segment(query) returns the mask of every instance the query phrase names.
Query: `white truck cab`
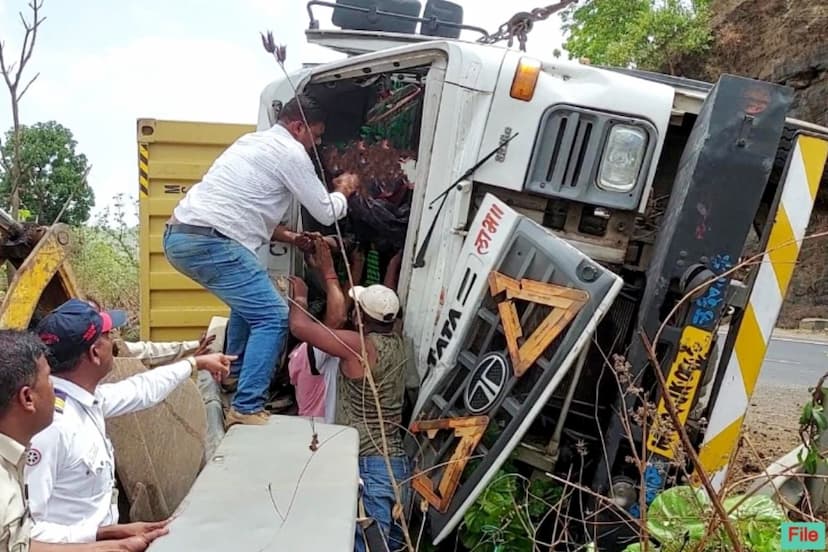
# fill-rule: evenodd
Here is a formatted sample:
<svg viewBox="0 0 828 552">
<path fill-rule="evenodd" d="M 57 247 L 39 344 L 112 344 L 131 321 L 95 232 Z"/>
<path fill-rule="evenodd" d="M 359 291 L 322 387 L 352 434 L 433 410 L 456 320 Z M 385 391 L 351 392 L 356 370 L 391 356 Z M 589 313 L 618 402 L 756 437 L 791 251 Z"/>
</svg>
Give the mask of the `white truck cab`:
<svg viewBox="0 0 828 552">
<path fill-rule="evenodd" d="M 280 107 L 298 91 L 315 96 L 329 113 L 323 147 L 359 139 L 371 124 L 390 134 L 389 118 L 408 116 L 392 138 L 414 153 L 411 204 L 398 288 L 404 311 L 404 333 L 414 341 L 420 385 L 406 440 L 415 465 L 414 496 L 428 503 L 428 531 L 435 545 L 447 537 L 508 457 L 535 473 L 577 474 L 595 493 L 582 496 L 575 515 L 594 528 L 608 551 L 624 542 L 608 525 L 628 525 L 621 516 L 596 512 L 594 494 L 616 495 L 616 505 L 636 517 L 640 492 L 650 501 L 675 470 L 677 434 L 642 430 L 625 435 L 623 418 L 637 400 L 620 391 L 612 355 L 627 359 L 633 379 L 658 406 L 657 424 L 667 417 L 665 399 L 675 402 L 680 420 L 718 487 L 722 485 L 733 448 L 732 427 L 740 428 L 769 337 L 756 329 L 773 326 L 790 278 L 781 268 L 752 268 L 735 278 L 733 268 L 748 241 L 765 251 L 785 232 L 800 240 L 813 204 L 813 193 L 828 151 L 828 130 L 786 117 L 792 95 L 788 88 L 724 75 L 716 85 L 632 70 L 601 68 L 572 61 L 538 59 L 502 46 L 459 40 L 459 19 L 441 20 L 439 14 L 457 13 L 453 3 L 430 0 L 421 18 L 419 1 L 310 2 L 308 40 L 348 55 L 340 61 L 304 68 L 267 86 L 260 96 L 259 130 L 275 125 Z M 302 273 L 302 260 L 275 243 L 265 255 L 272 274 Z M 457 456 L 457 423 L 480 426 L 471 449 L 484 460 L 474 466 Z M 649 455 L 646 489 L 626 459 L 645 440 Z M 321 30 L 312 13 L 313 6 L 332 7 L 339 30 Z M 656 341 L 657 366 L 642 343 L 641 333 Z M 775 215 L 783 210 L 800 221 L 782 229 Z M 717 330 L 724 316 L 732 317 L 725 336 L 718 337 Z M 294 206 L 291 225 L 302 227 L 301 208 Z M 667 387 L 659 387 L 655 370 L 664 371 Z M 416 23 L 434 32 L 416 34 Z M 767 302 L 769 285 L 778 300 Z"/>
</svg>

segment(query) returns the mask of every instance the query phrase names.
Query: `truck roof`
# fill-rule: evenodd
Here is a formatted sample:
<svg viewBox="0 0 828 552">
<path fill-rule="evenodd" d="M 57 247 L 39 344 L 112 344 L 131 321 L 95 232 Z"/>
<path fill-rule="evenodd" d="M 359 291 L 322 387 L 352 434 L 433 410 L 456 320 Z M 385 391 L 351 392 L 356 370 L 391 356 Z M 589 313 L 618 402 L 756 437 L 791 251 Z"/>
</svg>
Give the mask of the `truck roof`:
<svg viewBox="0 0 828 552">
<path fill-rule="evenodd" d="M 603 66 L 599 66 L 600 68 L 620 73 L 654 82 L 671 86 L 680 93 L 695 92 L 695 96 L 701 95 L 702 100 L 707 95 L 714 85 L 710 82 L 687 78 L 637 69 Z M 792 126 L 798 129 L 815 133 L 828 137 L 828 127 L 790 117 L 785 120 Z"/>
<path fill-rule="evenodd" d="M 450 43 L 461 49 L 467 50 L 494 49 L 508 49 L 503 45 L 482 43 L 468 40 L 386 32 L 312 28 L 305 31 L 309 43 L 320 45 L 351 57 L 378 53 L 382 51 L 404 47 L 408 50 L 444 48 L 446 44 Z M 697 113 L 713 85 L 709 82 L 637 69 L 603 66 L 595 66 L 596 68 L 623 74 L 632 77 L 670 86 L 682 97 L 677 100 L 677 111 Z M 828 137 L 828 127 L 790 117 L 786 121 L 794 128 Z M 547 63 L 561 63 L 562 60 L 541 59 Z M 564 60 L 565 63 L 580 63 L 574 60 Z M 343 64 L 339 61 L 332 64 Z"/>
</svg>

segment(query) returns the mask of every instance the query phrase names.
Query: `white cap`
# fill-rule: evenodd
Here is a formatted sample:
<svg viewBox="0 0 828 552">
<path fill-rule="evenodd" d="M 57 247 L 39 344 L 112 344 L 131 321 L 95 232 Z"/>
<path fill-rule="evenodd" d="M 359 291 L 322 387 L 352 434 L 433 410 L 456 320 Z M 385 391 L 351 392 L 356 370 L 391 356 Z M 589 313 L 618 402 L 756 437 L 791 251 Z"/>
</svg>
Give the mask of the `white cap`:
<svg viewBox="0 0 828 552">
<path fill-rule="evenodd" d="M 376 284 L 368 287 L 354 286 L 349 292 L 349 296 L 358 303 L 363 312 L 376 321 L 390 323 L 396 318 L 400 308 L 399 300 L 395 292 L 391 289 L 382 285 Z"/>
</svg>

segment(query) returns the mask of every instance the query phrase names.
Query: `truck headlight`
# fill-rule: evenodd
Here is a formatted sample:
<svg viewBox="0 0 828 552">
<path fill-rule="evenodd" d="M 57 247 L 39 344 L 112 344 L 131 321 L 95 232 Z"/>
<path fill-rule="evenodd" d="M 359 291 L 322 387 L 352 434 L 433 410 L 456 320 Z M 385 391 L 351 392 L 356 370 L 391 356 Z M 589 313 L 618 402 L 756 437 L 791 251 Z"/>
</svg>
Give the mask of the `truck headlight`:
<svg viewBox="0 0 828 552">
<path fill-rule="evenodd" d="M 597 183 L 598 187 L 607 191 L 620 192 L 628 192 L 634 188 L 637 183 L 646 152 L 648 137 L 647 132 L 642 128 L 635 126 L 620 124 L 615 124 L 610 131 L 601 160 Z"/>
</svg>

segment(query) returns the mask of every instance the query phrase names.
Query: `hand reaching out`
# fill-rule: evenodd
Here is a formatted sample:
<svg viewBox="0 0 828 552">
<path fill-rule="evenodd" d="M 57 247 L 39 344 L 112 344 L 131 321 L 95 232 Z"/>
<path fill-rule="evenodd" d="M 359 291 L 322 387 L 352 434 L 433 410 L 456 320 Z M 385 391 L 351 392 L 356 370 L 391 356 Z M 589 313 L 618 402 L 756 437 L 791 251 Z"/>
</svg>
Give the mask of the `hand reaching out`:
<svg viewBox="0 0 828 552">
<path fill-rule="evenodd" d="M 211 351 L 211 346 L 216 339 L 216 335 L 207 335 L 207 332 L 204 332 L 199 339 L 199 343 L 198 347 L 193 354 L 193 356 L 199 356 L 207 354 Z"/>
<path fill-rule="evenodd" d="M 309 256 L 308 260 L 308 264 L 319 272 L 323 278 L 336 277 L 336 273 L 332 256 L 331 249 L 327 241 L 320 236 L 315 238 L 314 246 L 314 253 Z"/>
<path fill-rule="evenodd" d="M 198 370 L 204 370 L 209 372 L 215 381 L 220 383 L 229 371 L 231 362 L 239 357 L 232 355 L 227 355 L 220 353 L 214 353 L 212 354 L 202 355 L 195 358 Z"/>
</svg>

